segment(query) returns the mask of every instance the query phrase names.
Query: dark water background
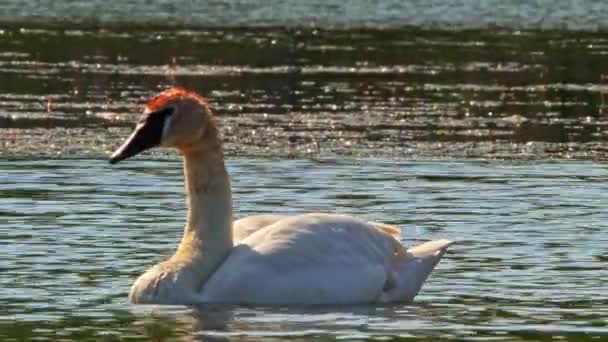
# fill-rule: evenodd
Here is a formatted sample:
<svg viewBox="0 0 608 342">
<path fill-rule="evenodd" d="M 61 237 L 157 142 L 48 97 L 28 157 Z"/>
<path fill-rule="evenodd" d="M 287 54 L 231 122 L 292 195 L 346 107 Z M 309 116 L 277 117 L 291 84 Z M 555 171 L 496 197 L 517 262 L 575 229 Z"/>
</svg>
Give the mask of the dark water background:
<svg viewBox="0 0 608 342">
<path fill-rule="evenodd" d="M 140 113 L 147 98 L 172 85 L 187 86 L 207 96 L 224 123 L 227 148 L 230 154 L 291 157 L 307 157 L 328 154 L 420 158 L 440 158 L 607 159 L 608 117 L 606 98 L 608 91 L 608 38 L 604 31 L 515 29 L 497 28 L 450 30 L 445 28 L 397 27 L 380 28 L 366 27 L 336 29 L 305 26 L 200 28 L 205 22 L 197 22 L 194 28 L 169 28 L 172 21 L 158 23 L 151 16 L 148 27 L 118 21 L 101 29 L 89 22 L 62 25 L 49 19 L 45 24 L 7 24 L 0 31 L 0 99 L 1 155 L 96 156 L 107 154 Z"/>
<path fill-rule="evenodd" d="M 383 339 L 600 340 L 608 338 L 608 169 L 604 161 L 608 160 L 608 2 L 602 1 L 307 1 L 67 1 L 0 1 L 0 252 L 0 340 L 138 340 Z M 238 215 L 272 212 L 337 211 L 401 226 L 405 245 L 440 237 L 459 241 L 444 258 L 414 304 L 383 307 L 299 308 L 136 307 L 127 305 L 128 286 L 147 267 L 171 253 L 183 224 L 181 164 L 172 152 L 158 152 L 113 169 L 104 160 L 130 130 L 147 98 L 172 85 L 188 86 L 207 97 L 222 120 Z"/>
</svg>

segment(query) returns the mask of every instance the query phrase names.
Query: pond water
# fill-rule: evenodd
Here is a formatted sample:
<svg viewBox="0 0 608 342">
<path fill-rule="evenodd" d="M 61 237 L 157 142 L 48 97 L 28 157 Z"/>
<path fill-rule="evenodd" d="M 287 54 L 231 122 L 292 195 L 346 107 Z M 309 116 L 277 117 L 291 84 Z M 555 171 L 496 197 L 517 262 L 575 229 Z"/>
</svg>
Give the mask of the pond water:
<svg viewBox="0 0 608 342">
<path fill-rule="evenodd" d="M 399 161 L 378 159 L 298 160 L 235 158 L 227 162 L 233 181 L 235 207 L 237 216 L 271 212 L 292 213 L 323 211 L 351 214 L 400 226 L 406 246 L 438 237 L 456 240 L 412 305 L 341 307 L 161 307 L 128 305 L 127 296 L 129 286 L 142 271 L 171 254 L 181 234 L 185 212 L 180 160 L 170 158 L 166 160 L 133 160 L 112 168 L 104 159 L 0 160 L 0 245 L 4 255 L 0 260 L 0 307 L 0 340 L 55 339 L 102 340 L 140 339 L 149 340 L 236 338 L 244 340 L 330 338 L 362 339 L 375 338 L 461 338 L 503 340 L 535 340 L 561 336 L 583 340 L 608 337 L 608 210 L 608 166 L 592 162 L 439 161 Z"/>
<path fill-rule="evenodd" d="M 186 86 L 206 96 L 222 120 L 227 153 L 246 156 L 314 157 L 327 154 L 417 159 L 422 158 L 575 159 L 608 160 L 608 98 L 608 40 L 602 32 L 568 31 L 522 31 L 495 29 L 457 31 L 413 28 L 364 28 L 345 30 L 317 28 L 227 28 L 185 29 L 113 27 L 101 29 L 77 27 L 9 27 L 0 30 L 0 147 L 0 156 L 99 157 L 107 154 L 132 126 L 147 99 L 169 86 Z"/>
<path fill-rule="evenodd" d="M 89 0 L 85 2 L 76 0 L 55 0 L 47 4 L 36 0 L 3 0 L 0 22 L 18 25 L 22 23 L 50 26 L 91 26 L 95 27 L 124 26 L 159 27 L 249 27 L 272 26 L 276 27 L 313 26 L 324 26 L 345 28 L 414 26 L 419 27 L 439 27 L 451 29 L 501 27 L 516 29 L 546 29 L 595 30 L 607 28 L 608 4 L 602 0 L 537 0 L 533 1 L 511 0 L 456 0 L 452 1 L 434 0 L 391 0 L 371 1 L 311 0 L 304 1 L 294 0 L 224 0 L 202 1 L 180 0 L 127 0 L 119 1 Z"/>
<path fill-rule="evenodd" d="M 347 2 L 340 0 L 285 1 L 235 0 L 199 1 L 127 0 L 118 2 L 58 0 L 52 2 L 6 0 L 0 12 L 0 294 L 0 340 L 91 340 L 302 339 L 415 339 L 546 340 L 561 337 L 571 340 L 608 339 L 608 44 L 608 1 L 496 0 Z M 148 98 L 171 86 L 186 86 L 206 96 L 220 118 L 238 215 L 318 211 L 346 213 L 401 226 L 406 245 L 440 237 L 457 240 L 412 305 L 345 307 L 145 307 L 129 305 L 126 297 L 131 282 L 149 266 L 171 254 L 180 235 L 185 216 L 180 160 L 173 154 L 161 150 L 111 168 L 106 157 L 128 134 Z"/>
</svg>

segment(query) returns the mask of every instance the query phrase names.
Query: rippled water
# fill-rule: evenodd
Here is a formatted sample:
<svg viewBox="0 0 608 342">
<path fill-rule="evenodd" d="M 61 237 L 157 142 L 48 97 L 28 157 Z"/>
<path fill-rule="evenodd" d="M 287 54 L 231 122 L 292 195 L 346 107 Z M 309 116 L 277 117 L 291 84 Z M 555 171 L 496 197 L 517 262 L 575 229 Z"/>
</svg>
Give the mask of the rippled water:
<svg viewBox="0 0 608 342">
<path fill-rule="evenodd" d="M 233 182 L 235 205 L 238 216 L 270 212 L 294 213 L 315 210 L 348 213 L 401 226 L 405 245 L 436 238 L 448 238 L 458 241 L 449 251 L 412 305 L 307 308 L 221 307 L 137 307 L 126 304 L 129 285 L 145 268 L 171 254 L 181 233 L 185 213 L 180 160 L 135 160 L 113 168 L 103 160 L 1 160 L 0 168 L 0 245 L 3 252 L 0 261 L 0 340 L 48 339 L 64 338 L 86 340 L 203 338 L 276 339 L 306 339 L 312 337 L 368 338 L 381 337 L 471 338 L 500 340 L 541 339 L 560 336 L 580 340 L 608 337 L 608 210 L 608 167 L 594 162 L 400 161 L 365 159 L 326 160 L 315 162 L 298 160 L 234 159 L 228 163 Z"/>
<path fill-rule="evenodd" d="M 77 27 L 38 29 L 27 27 L 0 29 L 0 130 L 0 156 L 66 156 L 97 157 L 107 154 L 117 139 L 127 133 L 146 100 L 160 90 L 175 85 L 187 86 L 207 96 L 223 121 L 228 154 L 290 157 L 294 156 L 345 155 L 426 158 L 431 157 L 533 159 L 561 158 L 608 160 L 608 120 L 606 98 L 608 91 L 608 40 L 603 32 L 482 30 L 455 31 L 418 29 L 377 29 L 333 30 L 310 28 L 233 28 L 157 30 L 120 28 L 84 29 Z"/>
<path fill-rule="evenodd" d="M 40 25 L 61 26 L 69 25 L 94 26 L 193 27 L 292 26 L 323 26 L 352 28 L 367 27 L 401 27 L 405 26 L 453 28 L 472 28 L 503 27 L 517 29 L 567 29 L 590 30 L 607 29 L 608 4 L 601 0 L 537 0 L 533 1 L 517 0 L 455 0 L 451 1 L 435 0 L 391 0 L 369 1 L 313 0 L 302 1 L 296 0 L 225 0 L 203 1 L 177 0 L 129 0 L 115 1 L 93 0 L 84 1 L 66 0 L 55 0 L 51 2 L 43 2 L 35 0 L 3 0 L 0 21 L 12 24 L 26 22 Z"/>
<path fill-rule="evenodd" d="M 0 340 L 40 340 L 308 339 L 312 337 L 355 339 L 388 338 L 542 340 L 561 337 L 572 340 L 608 339 L 608 125 L 607 2 L 599 0 L 568 1 L 470 0 L 448 1 L 274 1 L 242 0 L 194 1 L 127 0 L 118 2 L 57 0 L 52 2 L 6 0 L 0 7 L 0 260 Z M 127 134 L 148 97 L 170 86 L 186 86 L 206 96 L 221 119 L 238 215 L 272 212 L 337 211 L 402 226 L 405 245 L 440 237 L 457 240 L 413 305 L 305 308 L 221 307 L 137 307 L 126 304 L 129 284 L 146 268 L 171 254 L 180 233 L 184 214 L 181 167 L 175 155 L 160 151 L 111 169 L 104 159 Z"/>
</svg>

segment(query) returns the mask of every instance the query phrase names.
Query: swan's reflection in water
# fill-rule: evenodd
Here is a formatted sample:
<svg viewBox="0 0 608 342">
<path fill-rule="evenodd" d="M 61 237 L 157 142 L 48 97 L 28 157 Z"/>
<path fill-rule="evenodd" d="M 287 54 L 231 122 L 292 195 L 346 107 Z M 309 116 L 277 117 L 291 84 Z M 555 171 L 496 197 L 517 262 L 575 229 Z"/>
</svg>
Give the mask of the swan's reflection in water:
<svg viewBox="0 0 608 342">
<path fill-rule="evenodd" d="M 130 309 L 131 313 L 137 318 L 132 322 L 139 334 L 146 336 L 153 340 L 164 340 L 172 338 L 179 338 L 179 340 L 193 341 L 202 340 L 226 340 L 226 334 L 231 331 L 234 320 L 235 308 L 230 306 L 203 305 L 199 306 L 149 305 L 133 305 Z"/>
<path fill-rule="evenodd" d="M 303 306 L 281 307 L 255 307 L 212 305 L 184 306 L 162 306 L 154 305 L 132 306 L 132 312 L 138 318 L 133 322 L 139 333 L 155 340 L 177 339 L 186 341 L 264 340 L 287 339 L 291 340 L 308 339 L 313 337 L 354 338 L 367 338 L 393 335 L 397 333 L 401 336 L 414 336 L 419 332 L 437 328 L 439 316 L 432 313 L 439 308 L 417 303 L 416 305 L 370 306 Z"/>
</svg>

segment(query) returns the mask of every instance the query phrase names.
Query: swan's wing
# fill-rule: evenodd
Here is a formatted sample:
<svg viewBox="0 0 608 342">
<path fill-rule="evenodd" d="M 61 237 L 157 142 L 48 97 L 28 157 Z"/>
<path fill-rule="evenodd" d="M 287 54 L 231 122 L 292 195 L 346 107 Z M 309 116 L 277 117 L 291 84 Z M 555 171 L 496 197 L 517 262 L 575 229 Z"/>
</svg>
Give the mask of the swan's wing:
<svg viewBox="0 0 608 342">
<path fill-rule="evenodd" d="M 397 227 L 382 223 L 378 222 L 369 222 L 369 224 L 373 226 L 375 228 L 394 237 L 395 239 L 400 240 L 401 238 L 401 230 Z"/>
<path fill-rule="evenodd" d="M 263 228 L 276 222 L 279 220 L 287 217 L 287 215 L 269 214 L 264 214 L 262 215 L 255 215 L 242 218 L 233 222 L 233 238 L 235 244 L 238 244 L 243 240 L 252 234 Z"/>
<path fill-rule="evenodd" d="M 280 220 L 289 217 L 289 215 L 271 214 L 264 214 L 260 215 L 256 215 L 250 216 L 236 220 L 233 224 L 233 236 L 235 244 L 239 244 L 243 240 L 255 232 Z M 369 222 L 373 227 L 388 234 L 393 236 L 395 239 L 400 240 L 401 236 L 401 230 L 397 227 L 378 222 Z"/>
<path fill-rule="evenodd" d="M 376 229 L 370 224 L 347 216 L 323 214 L 307 214 L 283 218 L 270 225 L 258 230 L 243 240 L 231 253 L 222 265 L 205 284 L 201 296 L 202 302 L 221 302 L 247 304 L 321 304 L 362 303 L 377 301 L 381 295 L 390 275 L 394 256 L 403 247 L 391 236 L 382 230 Z"/>
</svg>

